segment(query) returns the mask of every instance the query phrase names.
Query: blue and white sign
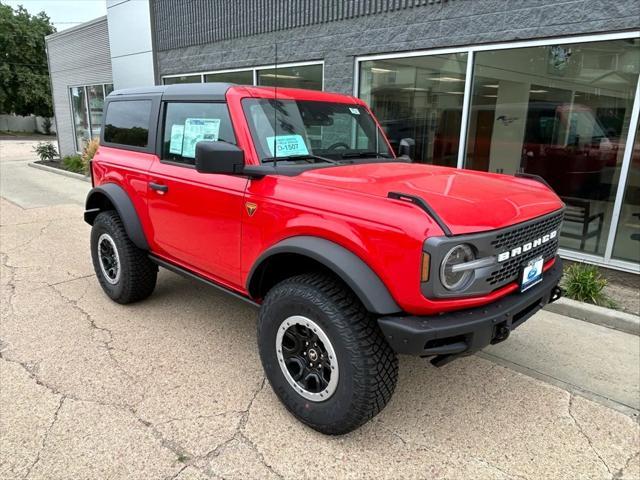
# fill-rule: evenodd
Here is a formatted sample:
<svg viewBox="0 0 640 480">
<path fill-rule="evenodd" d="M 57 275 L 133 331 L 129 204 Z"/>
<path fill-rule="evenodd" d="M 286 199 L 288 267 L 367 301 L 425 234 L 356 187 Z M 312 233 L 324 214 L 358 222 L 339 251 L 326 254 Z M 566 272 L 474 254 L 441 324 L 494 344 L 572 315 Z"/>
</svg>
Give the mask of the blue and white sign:
<svg viewBox="0 0 640 480">
<path fill-rule="evenodd" d="M 272 157 L 283 157 L 299 155 L 308 155 L 309 153 L 303 138 L 301 135 L 279 135 L 277 136 L 271 136 L 266 138 L 269 150 Z"/>
<path fill-rule="evenodd" d="M 534 286 L 542 281 L 542 277 L 544 261 L 543 257 L 539 257 L 530 261 L 524 268 L 522 272 L 521 283 L 521 287 L 520 289 L 522 292 Z"/>
</svg>

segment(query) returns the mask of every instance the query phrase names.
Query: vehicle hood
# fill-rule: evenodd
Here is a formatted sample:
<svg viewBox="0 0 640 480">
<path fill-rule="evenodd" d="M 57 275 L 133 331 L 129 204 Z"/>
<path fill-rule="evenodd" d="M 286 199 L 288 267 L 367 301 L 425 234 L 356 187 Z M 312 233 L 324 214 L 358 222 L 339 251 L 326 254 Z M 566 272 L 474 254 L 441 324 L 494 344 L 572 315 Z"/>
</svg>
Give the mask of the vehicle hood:
<svg viewBox="0 0 640 480">
<path fill-rule="evenodd" d="M 296 177 L 301 181 L 332 188 L 357 192 L 364 195 L 387 197 L 390 191 L 417 196 L 426 201 L 448 227 L 454 235 L 498 229 L 529 220 L 561 208 L 563 204 L 559 198 L 550 188 L 535 180 L 468 170 L 420 164 L 387 162 L 383 163 L 360 164 L 317 169 L 305 172 Z M 389 203 L 402 201 L 389 199 Z"/>
</svg>

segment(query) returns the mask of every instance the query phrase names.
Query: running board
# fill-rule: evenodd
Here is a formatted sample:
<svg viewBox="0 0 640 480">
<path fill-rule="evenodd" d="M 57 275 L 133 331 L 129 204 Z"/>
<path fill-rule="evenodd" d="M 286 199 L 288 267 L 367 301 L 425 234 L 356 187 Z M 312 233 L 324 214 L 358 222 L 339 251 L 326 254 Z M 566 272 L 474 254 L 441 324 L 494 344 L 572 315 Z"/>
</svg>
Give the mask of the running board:
<svg viewBox="0 0 640 480">
<path fill-rule="evenodd" d="M 148 254 L 151 261 L 164 268 L 187 278 L 195 280 L 217 289 L 246 302 L 255 307 L 259 307 L 261 305 L 248 297 L 242 295 L 230 289 L 189 270 L 164 260 L 152 254 Z"/>
</svg>

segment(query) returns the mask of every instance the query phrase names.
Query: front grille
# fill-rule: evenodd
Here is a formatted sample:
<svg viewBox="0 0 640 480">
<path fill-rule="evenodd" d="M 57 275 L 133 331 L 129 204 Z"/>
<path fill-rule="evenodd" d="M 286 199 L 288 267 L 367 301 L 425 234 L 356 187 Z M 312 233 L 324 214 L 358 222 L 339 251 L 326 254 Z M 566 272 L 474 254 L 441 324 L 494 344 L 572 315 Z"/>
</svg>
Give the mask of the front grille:
<svg viewBox="0 0 640 480">
<path fill-rule="evenodd" d="M 542 236 L 554 230 L 558 231 L 557 236 L 552 240 L 540 246 L 497 265 L 495 269 L 486 278 L 486 282 L 495 289 L 513 281 L 517 280 L 522 265 L 535 258 L 542 256 L 546 262 L 555 256 L 558 249 L 559 235 L 564 213 L 560 213 L 520 227 L 516 226 L 497 235 L 491 244 L 496 254 L 515 248 Z"/>
</svg>

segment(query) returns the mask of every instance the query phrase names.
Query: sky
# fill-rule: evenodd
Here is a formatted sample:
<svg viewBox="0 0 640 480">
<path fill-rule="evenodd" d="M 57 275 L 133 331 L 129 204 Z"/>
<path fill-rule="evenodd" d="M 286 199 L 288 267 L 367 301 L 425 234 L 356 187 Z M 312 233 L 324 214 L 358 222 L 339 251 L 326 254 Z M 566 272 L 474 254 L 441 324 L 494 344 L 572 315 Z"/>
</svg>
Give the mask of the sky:
<svg viewBox="0 0 640 480">
<path fill-rule="evenodd" d="M 101 16 L 106 15 L 106 0 L 0 0 L 1 3 L 6 4 L 14 8 L 20 5 L 24 6 L 30 14 L 36 14 L 43 10 L 50 18 L 58 32 Z"/>
</svg>

